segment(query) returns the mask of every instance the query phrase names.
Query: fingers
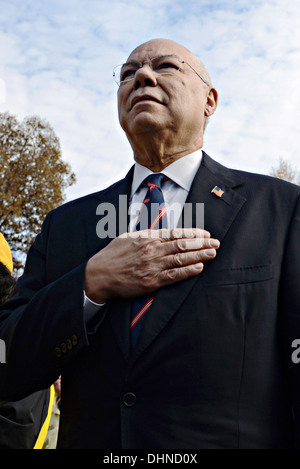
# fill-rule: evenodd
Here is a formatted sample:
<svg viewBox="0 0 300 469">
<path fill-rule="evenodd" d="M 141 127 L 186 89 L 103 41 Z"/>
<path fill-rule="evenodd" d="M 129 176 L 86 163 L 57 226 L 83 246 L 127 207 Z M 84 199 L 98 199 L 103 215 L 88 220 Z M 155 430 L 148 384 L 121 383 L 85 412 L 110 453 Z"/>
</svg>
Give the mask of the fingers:
<svg viewBox="0 0 300 469">
<path fill-rule="evenodd" d="M 160 239 L 166 241 L 170 241 L 170 240 L 190 238 L 190 239 L 197 238 L 210 238 L 210 233 L 204 229 L 194 228 L 181 228 L 169 229 L 163 228 L 165 229 L 153 230 L 144 230 L 127 233 L 124 233 L 119 236 L 121 238 L 147 238 Z"/>
<path fill-rule="evenodd" d="M 161 237 L 166 240 L 185 239 L 192 239 L 199 238 L 201 239 L 206 238 L 210 238 L 210 233 L 207 231 L 203 229 L 195 228 L 176 228 L 174 229 L 164 229 L 156 230 L 156 231 L 160 236 Z"/>
<path fill-rule="evenodd" d="M 192 251 L 205 250 L 205 249 L 210 250 L 207 254 L 207 258 L 214 257 L 215 253 L 215 250 L 219 248 L 220 242 L 216 239 L 211 238 L 201 236 L 203 237 L 187 238 L 172 238 L 165 240 L 163 240 L 159 246 L 157 245 L 160 250 L 161 254 L 165 256 L 172 254 L 181 253 Z"/>
<path fill-rule="evenodd" d="M 211 238 L 209 232 L 202 230 L 193 230 L 185 231 L 181 230 L 181 233 L 175 232 L 170 233 L 169 242 L 166 242 L 159 248 L 164 250 L 163 265 L 159 277 L 159 282 L 160 286 L 164 286 L 184 280 L 190 277 L 198 275 L 203 271 L 204 263 L 211 260 L 216 257 L 217 251 L 220 245 L 219 240 Z"/>
<path fill-rule="evenodd" d="M 133 297 L 154 291 L 161 287 L 195 276 L 202 272 L 204 263 L 211 260 L 215 257 L 220 244 L 218 240 L 211 238 L 209 231 L 196 228 L 182 229 L 143 230 L 132 233 L 125 233 L 116 238 L 107 246 L 92 257 L 87 264 L 85 274 L 85 290 L 88 297 L 97 303 L 101 303 L 110 298 L 121 297 Z"/>
<path fill-rule="evenodd" d="M 202 263 L 213 259 L 216 255 L 216 249 L 199 249 L 199 250 L 183 252 L 178 252 L 165 257 L 164 262 L 164 266 L 165 270 L 169 269 L 173 269 L 180 268 L 191 265 Z"/>
<path fill-rule="evenodd" d="M 177 233 L 171 233 L 167 241 L 159 239 L 153 240 L 145 244 L 144 248 L 141 252 L 141 259 L 145 254 L 149 260 L 146 264 L 145 279 L 146 281 L 144 286 L 150 290 L 156 290 L 157 288 L 181 281 L 201 273 L 204 267 L 204 263 L 211 260 L 216 257 L 217 251 L 220 245 L 220 242 L 207 236 L 203 238 L 203 233 L 197 233 L 193 230 L 188 233 L 184 233 L 184 238 L 177 238 Z M 153 265 L 151 259 L 155 259 Z"/>
<path fill-rule="evenodd" d="M 197 228 L 178 228 L 174 229 L 146 230 L 121 234 L 119 238 L 139 239 L 137 240 L 148 239 L 153 242 L 157 240 L 164 244 L 164 249 L 163 254 L 167 254 L 178 251 L 183 252 L 189 250 L 193 250 L 205 248 L 213 248 L 217 249 L 219 246 L 219 241 L 210 238 L 210 233 L 205 230 Z"/>
<path fill-rule="evenodd" d="M 197 275 L 201 273 L 204 267 L 203 263 L 195 263 L 197 264 L 188 265 L 180 268 L 176 268 L 163 271 L 161 274 L 159 282 L 160 282 L 160 286 L 166 286 L 189 278 Z"/>
<path fill-rule="evenodd" d="M 165 249 L 170 253 L 174 252 L 184 252 L 197 250 L 202 249 L 211 249 L 209 248 L 217 249 L 220 244 L 218 240 L 210 238 L 203 238 L 199 238 L 183 239 L 183 238 L 166 243 Z"/>
<path fill-rule="evenodd" d="M 123 237 L 128 235 L 131 239 L 133 234 L 133 242 L 136 248 L 139 253 L 138 257 L 149 267 L 149 262 L 154 261 L 156 266 L 162 270 L 160 271 L 184 268 L 184 272 L 190 272 L 195 273 L 195 268 L 198 273 L 203 267 L 201 263 L 213 259 L 216 255 L 216 251 L 219 247 L 220 243 L 217 239 L 211 238 L 208 231 L 196 228 L 190 228 L 186 229 L 177 229 L 145 230 L 135 233 L 125 233 Z M 173 275 L 177 275 L 176 271 L 170 273 L 170 279 Z M 191 265 L 191 270 L 186 268 Z M 196 267 L 192 267 L 196 264 L 200 264 Z"/>
</svg>

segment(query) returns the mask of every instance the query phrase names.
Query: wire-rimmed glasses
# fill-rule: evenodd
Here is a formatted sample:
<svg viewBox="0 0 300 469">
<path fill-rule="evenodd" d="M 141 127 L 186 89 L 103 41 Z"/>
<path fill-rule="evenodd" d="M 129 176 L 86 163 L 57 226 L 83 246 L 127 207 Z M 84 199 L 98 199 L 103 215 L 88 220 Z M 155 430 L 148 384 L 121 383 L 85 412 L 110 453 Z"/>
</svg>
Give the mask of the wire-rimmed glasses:
<svg viewBox="0 0 300 469">
<path fill-rule="evenodd" d="M 164 55 L 162 56 L 154 57 L 148 61 L 143 63 L 136 61 L 130 61 L 120 65 L 116 66 L 113 70 L 113 77 L 115 81 L 119 86 L 128 82 L 134 80 L 136 72 L 141 68 L 147 63 L 156 74 L 161 75 L 173 75 L 179 71 L 184 63 L 190 67 L 205 84 L 205 85 L 210 86 L 191 65 L 175 55 Z"/>
</svg>

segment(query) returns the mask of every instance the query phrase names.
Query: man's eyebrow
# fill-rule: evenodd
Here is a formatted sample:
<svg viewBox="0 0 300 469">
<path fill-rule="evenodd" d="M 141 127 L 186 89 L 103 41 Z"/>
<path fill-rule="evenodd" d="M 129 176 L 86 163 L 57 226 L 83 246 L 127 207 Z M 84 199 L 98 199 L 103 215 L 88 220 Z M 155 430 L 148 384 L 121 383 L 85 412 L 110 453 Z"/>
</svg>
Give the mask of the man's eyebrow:
<svg viewBox="0 0 300 469">
<path fill-rule="evenodd" d="M 169 58 L 167 57 L 174 58 L 178 58 L 176 59 L 181 60 L 181 58 L 175 54 L 166 54 L 164 55 L 159 56 L 156 58 Z"/>
<path fill-rule="evenodd" d="M 151 60 L 158 58 L 175 58 L 181 61 L 182 59 L 178 56 L 175 54 L 164 54 L 162 55 L 153 57 Z M 123 64 L 123 68 L 124 67 L 128 65 L 137 65 L 141 64 L 141 62 L 136 60 L 132 60 Z"/>
</svg>

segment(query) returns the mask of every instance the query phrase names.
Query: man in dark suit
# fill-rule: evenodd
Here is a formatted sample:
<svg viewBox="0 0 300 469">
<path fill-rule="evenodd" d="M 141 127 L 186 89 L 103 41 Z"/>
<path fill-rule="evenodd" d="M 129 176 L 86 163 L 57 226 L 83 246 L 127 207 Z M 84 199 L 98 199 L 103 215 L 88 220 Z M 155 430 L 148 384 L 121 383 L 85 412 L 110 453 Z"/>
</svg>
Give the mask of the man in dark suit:
<svg viewBox="0 0 300 469">
<path fill-rule="evenodd" d="M 299 448 L 299 365 L 292 359 L 293 345 L 300 336 L 300 264 L 297 256 L 300 230 L 299 187 L 269 177 L 228 169 L 214 161 L 202 150 L 204 126 L 216 109 L 218 97 L 205 68 L 191 52 L 173 41 L 156 39 L 137 47 L 115 76 L 119 84 L 118 97 L 120 122 L 133 148 L 135 164 L 126 177 L 105 190 L 66 204 L 48 214 L 41 232 L 29 252 L 24 275 L 19 281 L 17 292 L 1 314 L 0 334 L 7 342 L 7 364 L 1 367 L 1 396 L 16 398 L 50 385 L 61 375 L 61 422 L 58 446 L 62 448 Z M 141 182 L 151 173 L 163 173 L 162 193 L 169 208 L 167 215 L 168 229 L 134 231 L 140 210 L 133 210 L 125 227 L 122 218 L 128 207 L 124 200 L 140 209 L 147 191 Z M 146 313 L 135 346 L 131 342 L 131 313 L 137 299 L 151 293 L 155 298 Z M 204 204 L 204 231 L 197 224 L 197 204 Z M 176 229 L 180 216 L 179 207 L 190 207 L 184 219 L 183 230 Z M 108 214 L 112 206 L 116 218 L 112 224 Z M 105 229 L 112 234 L 105 238 Z"/>
</svg>

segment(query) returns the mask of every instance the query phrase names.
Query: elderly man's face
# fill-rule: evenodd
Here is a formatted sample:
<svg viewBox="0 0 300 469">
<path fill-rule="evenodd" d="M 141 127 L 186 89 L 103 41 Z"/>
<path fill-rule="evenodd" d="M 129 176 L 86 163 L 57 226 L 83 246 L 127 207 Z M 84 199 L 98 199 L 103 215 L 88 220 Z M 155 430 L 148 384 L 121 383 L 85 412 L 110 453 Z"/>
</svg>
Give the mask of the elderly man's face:
<svg viewBox="0 0 300 469">
<path fill-rule="evenodd" d="M 210 89 L 185 62 L 174 75 L 159 75 L 150 67 L 149 62 L 152 58 L 169 55 L 174 55 L 189 63 L 197 71 L 197 64 L 192 54 L 184 47 L 172 41 L 157 39 L 143 44 L 135 49 L 128 58 L 127 62 L 135 61 L 145 64 L 135 72 L 134 79 L 120 85 L 118 93 L 118 106 L 120 123 L 131 143 L 136 141 L 141 135 L 159 131 L 163 129 L 168 134 L 184 139 L 203 138 L 203 130 L 207 108 L 208 96 Z"/>
</svg>

